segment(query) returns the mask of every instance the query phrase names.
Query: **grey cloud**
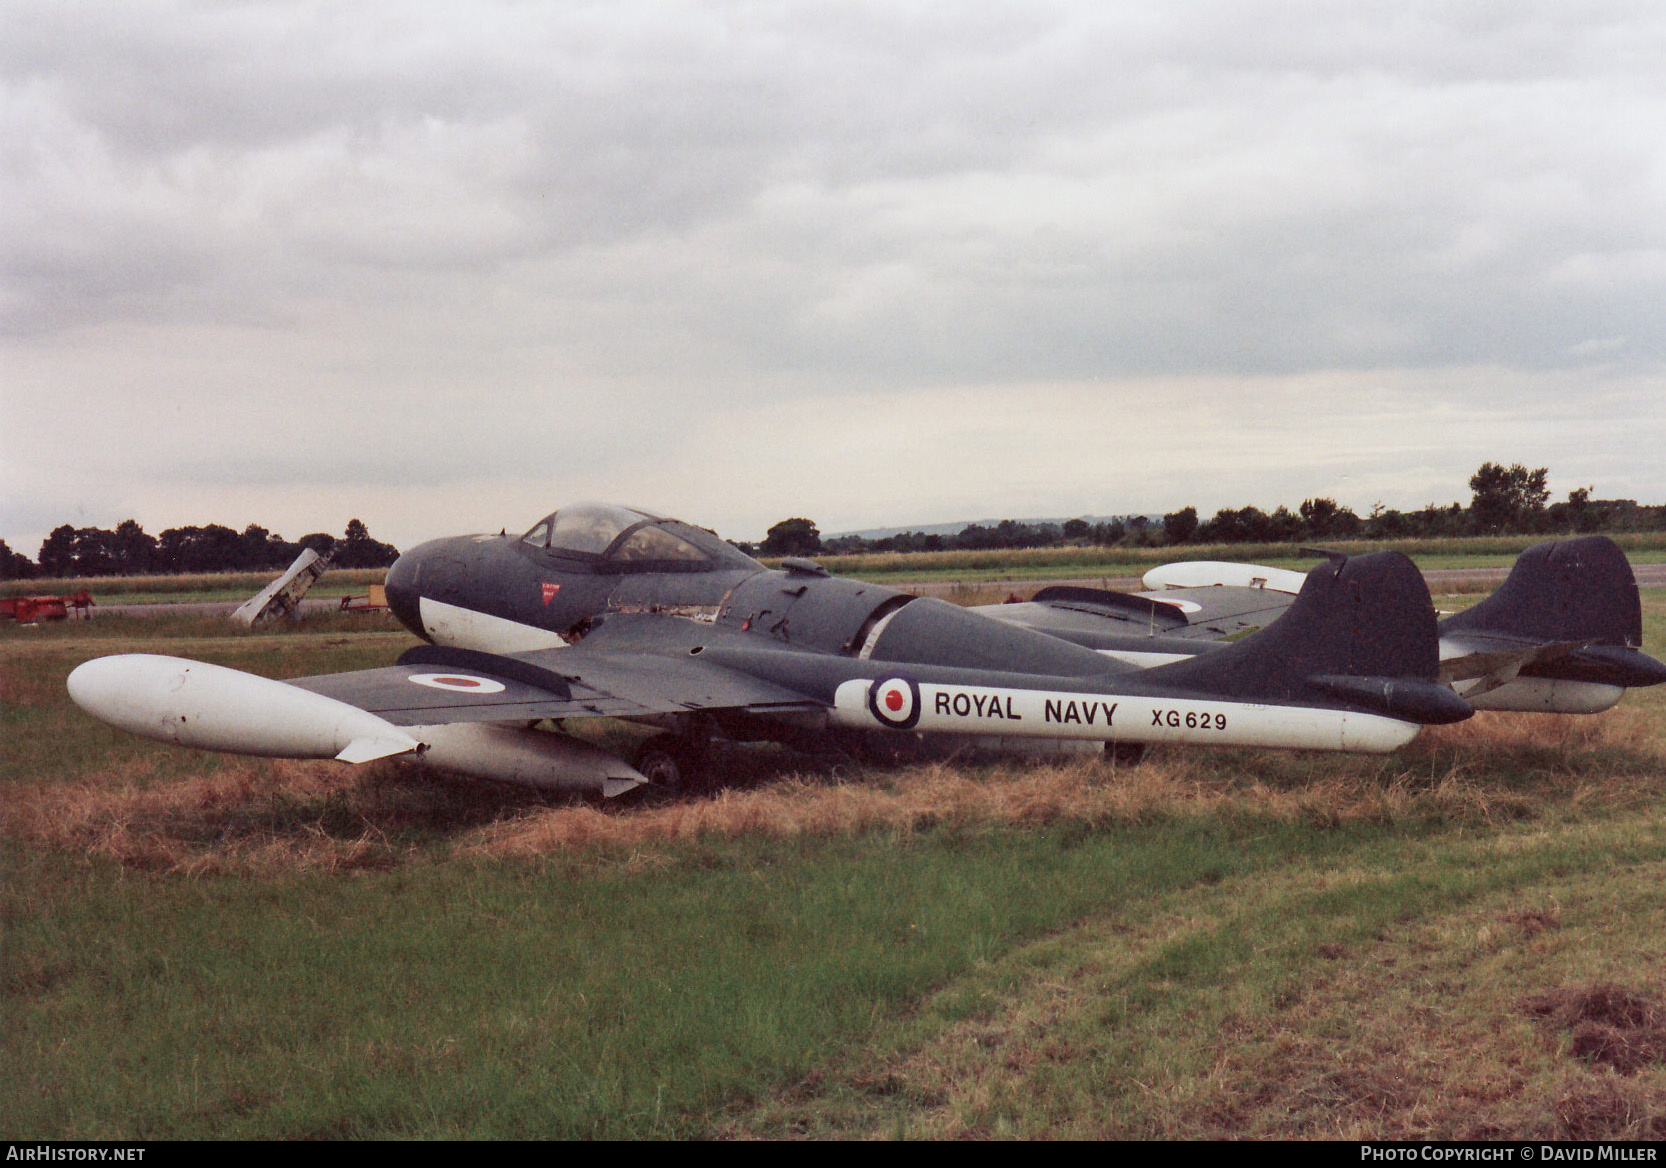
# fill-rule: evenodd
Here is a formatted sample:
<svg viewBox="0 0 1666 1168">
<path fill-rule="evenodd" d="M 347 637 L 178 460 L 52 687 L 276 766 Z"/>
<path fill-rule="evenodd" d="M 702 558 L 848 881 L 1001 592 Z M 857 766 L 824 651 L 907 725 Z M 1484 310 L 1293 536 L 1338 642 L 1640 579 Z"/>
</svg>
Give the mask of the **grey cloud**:
<svg viewBox="0 0 1666 1168">
<path fill-rule="evenodd" d="M 1200 375 L 1245 379 L 1326 371 L 1489 369 L 1556 374 L 1514 381 L 1514 412 L 1556 428 L 1563 400 L 1597 400 L 1603 376 L 1656 377 L 1666 356 L 1666 15 L 1630 4 L 984 4 L 816 4 L 7 5 L 0 47 L 0 336 L 18 393 L 74 391 L 139 434 L 153 422 L 124 411 L 174 394 L 213 425 L 152 439 L 180 483 L 329 476 L 416 486 L 488 458 L 522 478 L 543 474 L 548 446 L 590 426 L 565 466 L 585 482 L 620 462 L 672 458 L 670 440 L 645 441 L 610 419 L 638 410 L 672 435 L 709 416 L 721 432 L 742 432 L 773 406 L 841 405 L 853 393 L 896 404 L 941 391 Z M 346 395 L 374 437 L 315 439 L 302 430 Z M 1471 377 L 1459 404 L 1495 425 L 1494 399 Z M 1177 480 L 1206 457 L 1176 449 Z M 929 428 L 952 406 L 906 414 Z M 1122 391 L 1103 388 L 1102 408 L 1128 407 Z"/>
<path fill-rule="evenodd" d="M 1567 260 L 1660 245 L 1634 208 L 1652 197 L 1660 150 L 1659 28 L 1609 29 L 1621 10 L 1379 8 L 1356 16 L 1279 6 L 1207 5 L 1183 21 L 1123 9 L 810 5 L 777 9 L 646 6 L 390 9 L 171 9 L 28 7 L 4 64 L 16 82 L 44 85 L 104 155 L 79 175 L 115 195 L 80 211 L 91 239 L 121 238 L 159 292 L 255 269 L 272 289 L 326 278 L 295 270 L 299 258 L 440 273 L 584 253 L 577 281 L 632 259 L 640 239 L 675 252 L 719 237 L 729 249 L 703 263 L 732 263 L 749 280 L 779 268 L 795 275 L 769 293 L 786 315 L 760 356 L 803 334 L 784 359 L 797 366 L 835 359 L 939 378 L 1028 365 L 1038 350 L 1055 355 L 1043 372 L 1079 372 L 1180 367 L 1277 369 L 1386 358 L 1424 362 L 1471 358 L 1534 336 L 1560 354 L 1588 339 L 1585 322 L 1620 313 L 1635 354 L 1658 356 L 1658 333 L 1635 307 L 1658 290 L 1659 272 L 1633 268 L 1628 288 L 1578 289 L 1549 276 Z M 72 309 L 72 276 L 84 272 L 88 311 L 110 313 L 127 303 L 46 232 L 8 270 L 18 302 L 39 294 L 55 321 Z M 916 299 L 874 323 L 823 311 L 880 269 L 910 272 Z M 767 222 L 759 207 L 774 189 L 796 184 L 820 192 L 822 221 Z M 955 208 L 964 189 L 1000 176 L 1027 176 L 1003 194 L 1034 208 Z M 70 176 L 13 175 L 23 205 L 60 204 Z M 702 317 L 714 283 L 678 284 L 655 289 Z M 1603 123 L 1628 95 L 1646 107 L 1627 131 Z"/>
</svg>

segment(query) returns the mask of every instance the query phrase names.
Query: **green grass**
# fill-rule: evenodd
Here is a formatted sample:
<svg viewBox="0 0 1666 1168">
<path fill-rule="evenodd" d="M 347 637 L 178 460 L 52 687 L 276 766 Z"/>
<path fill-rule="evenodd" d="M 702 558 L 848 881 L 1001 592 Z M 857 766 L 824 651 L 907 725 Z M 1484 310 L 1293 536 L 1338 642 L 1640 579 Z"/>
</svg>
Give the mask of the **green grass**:
<svg viewBox="0 0 1666 1168">
<path fill-rule="evenodd" d="M 1117 911 L 1018 946 L 933 995 L 918 1013 L 835 1060 L 814 1087 L 733 1110 L 729 1129 L 754 1134 L 1195 1138 L 1589 1138 L 1567 1121 L 1570 1099 L 1627 1104 L 1604 1133 L 1650 1135 L 1666 1127 L 1666 1078 L 1654 1070 L 1617 1086 L 1613 1075 L 1571 1066 L 1558 1035 L 1521 1008 L 1532 995 L 1558 987 L 1619 983 L 1661 995 L 1666 924 L 1656 891 L 1666 867 L 1666 820 L 1657 814 L 1576 831 L 1516 827 L 1473 839 L 1438 832 L 1419 839 L 1395 829 L 1338 832 L 1292 842 L 1281 866 L 1245 864 L 1122 902 Z"/>
<path fill-rule="evenodd" d="M 1205 544 L 1149 548 L 1091 547 L 916 553 L 879 553 L 819 557 L 819 562 L 835 574 L 902 582 L 1042 579 L 1062 575 L 1108 578 L 1137 576 L 1158 565 L 1183 560 L 1225 560 L 1304 570 L 1315 561 L 1290 544 Z M 155 576 L 129 576 L 0 582 L 0 595 L 68 595 L 85 588 L 103 604 L 246 600 L 272 581 L 276 572 Z M 1506 536 L 1384 541 L 1328 541 L 1325 546 L 1353 554 L 1397 549 L 1413 557 L 1425 569 L 1508 566 L 1522 549 L 1555 536 Z M 363 595 L 367 586 L 385 580 L 385 568 L 328 571 L 308 593 L 312 598 Z M 1611 535 L 1636 563 L 1666 561 L 1666 532 L 1636 532 Z M 779 560 L 765 559 L 766 564 L 778 566 Z"/>
<path fill-rule="evenodd" d="M 1225 560 L 1304 570 L 1314 564 L 1314 557 L 1300 553 L 1295 545 L 1281 544 L 1204 544 L 1149 548 L 1107 547 L 1065 547 L 1041 549 L 868 554 L 818 557 L 819 563 L 835 574 L 890 581 L 1032 579 L 1068 575 L 1107 578 L 1138 576 L 1153 567 L 1182 560 Z M 1508 566 L 1523 549 L 1553 536 L 1510 536 L 1382 541 L 1326 541 L 1326 547 L 1354 554 L 1386 550 L 1401 550 L 1426 569 Z M 1624 533 L 1612 536 L 1635 562 L 1659 562 L 1666 557 L 1666 533 Z"/>
<path fill-rule="evenodd" d="M 26 645 L 60 645 L 72 648 L 143 643 L 150 647 L 142 651 L 168 651 L 157 646 L 172 642 L 234 646 L 260 644 L 270 647 L 287 646 L 294 652 L 318 646 L 324 637 L 377 633 L 405 635 L 409 643 L 417 643 L 387 611 L 348 613 L 327 609 L 307 613 L 301 621 L 254 629 L 231 620 L 225 613 L 184 608 L 152 614 L 105 613 L 86 621 L 73 618 L 21 626 L 11 622 L 0 622 L 0 652 L 19 651 Z"/>
<path fill-rule="evenodd" d="M 1245 871 L 1283 857 L 1285 849 L 1197 825 L 1179 831 L 1119 833 L 1067 848 L 1046 832 L 904 846 L 883 837 L 791 843 L 708 843 L 678 850 L 656 871 L 435 865 L 393 875 L 300 880 L 273 887 L 232 880 L 156 888 L 105 867 L 8 857 L 47 897 L 7 905 L 11 976 L 5 1043 L 9 1134 L 53 1132 L 91 1138 L 454 1136 L 604 1138 L 701 1134 L 713 1108 L 803 1075 L 840 1045 L 976 963 L 1097 907 L 1109 889 L 1133 895 L 1207 872 Z"/>
<path fill-rule="evenodd" d="M 0 597 L 22 595 L 71 595 L 86 588 L 96 601 L 111 604 L 169 603 L 182 601 L 248 600 L 280 575 L 278 571 L 56 578 L 0 582 Z M 387 569 L 339 569 L 326 572 L 307 593 L 310 597 L 363 595 L 368 584 L 384 582 Z"/>
<path fill-rule="evenodd" d="M 625 857 L 485 866 L 435 864 L 344 879 L 161 881 L 8 848 L 6 1050 L 0 1123 L 9 1136 L 103 1138 L 454 1136 L 506 1138 L 825 1134 L 1197 1135 L 1323 1133 L 1217 1092 L 1206 1120 L 1188 1107 L 1226 1056 L 1249 1078 L 1280 1055 L 1281 1017 L 1352 1043 L 1361 1028 L 1346 999 L 1311 1018 L 1314 988 L 1344 954 L 1365 969 L 1480 902 L 1552 904 L 1556 889 L 1597 878 L 1627 906 L 1651 904 L 1666 850 L 1658 816 L 1641 838 L 1616 826 L 1548 841 L 1543 827 L 1511 829 L 1480 842 L 1427 828 L 1188 818 L 1129 827 L 778 841 L 705 841 L 670 849 L 647 871 L 632 871 Z M 1651 930 L 1570 973 L 1656 988 L 1662 948 L 1658 910 Z M 1474 1022 L 1532 1030 L 1514 1006 L 1518 994 L 1547 987 L 1538 962 L 1521 953 L 1510 989 Z M 1598 903 L 1559 922 L 1566 932 L 1602 930 L 1610 921 Z M 1533 1076 L 1553 1085 L 1566 1074 L 1549 1042 L 1532 1059 Z M 1520 1133 L 1555 1134 L 1552 1114 L 1529 1106 Z M 1015 1055 L 1053 1061 L 1047 1075 L 1011 1075 Z M 1057 1001 L 1041 1027 L 1031 1021 L 1039 996 Z M 1309 1099 L 1320 1125 L 1337 1118 Z"/>
</svg>

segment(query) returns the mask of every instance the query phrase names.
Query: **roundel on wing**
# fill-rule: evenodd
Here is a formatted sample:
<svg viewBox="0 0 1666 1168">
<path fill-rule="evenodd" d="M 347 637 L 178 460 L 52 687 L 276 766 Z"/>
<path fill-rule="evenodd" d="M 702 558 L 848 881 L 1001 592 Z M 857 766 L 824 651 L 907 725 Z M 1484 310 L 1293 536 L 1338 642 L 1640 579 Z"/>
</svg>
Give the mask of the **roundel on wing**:
<svg viewBox="0 0 1666 1168">
<path fill-rule="evenodd" d="M 869 690 L 868 705 L 871 713 L 885 726 L 896 729 L 910 729 L 918 722 L 921 709 L 919 689 L 916 683 L 907 677 L 895 676 L 876 680 Z"/>
<path fill-rule="evenodd" d="M 457 674 L 422 673 L 410 675 L 408 680 L 422 686 L 454 692 L 478 694 L 482 695 L 503 692 L 506 688 L 503 683 L 493 679 Z"/>
</svg>

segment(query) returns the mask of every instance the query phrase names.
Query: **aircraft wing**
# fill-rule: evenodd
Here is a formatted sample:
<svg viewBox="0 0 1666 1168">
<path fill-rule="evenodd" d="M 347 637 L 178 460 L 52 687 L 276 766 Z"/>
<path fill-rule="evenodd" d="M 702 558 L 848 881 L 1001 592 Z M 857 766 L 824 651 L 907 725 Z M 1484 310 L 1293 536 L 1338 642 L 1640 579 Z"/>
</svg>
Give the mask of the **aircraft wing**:
<svg viewBox="0 0 1666 1168">
<path fill-rule="evenodd" d="M 625 718 L 718 709 L 777 709 L 817 705 L 799 692 L 692 657 L 677 645 L 668 652 L 590 649 L 583 645 L 506 655 L 427 645 L 408 650 L 395 666 L 299 679 L 288 684 L 370 712 L 397 726 L 423 726 L 462 722 L 502 722 L 606 716 Z"/>
<path fill-rule="evenodd" d="M 556 789 L 620 794 L 646 781 L 642 772 L 606 751 L 565 734 L 540 732 L 515 723 L 594 716 L 641 717 L 709 710 L 744 710 L 758 714 L 827 709 L 828 699 L 726 667 L 713 658 L 700 659 L 700 626 L 675 617 L 624 617 L 611 637 L 598 632 L 578 646 L 503 655 L 428 644 L 410 649 L 395 666 L 279 681 L 208 663 L 146 654 L 127 654 L 87 661 L 73 672 L 68 684 L 75 701 L 111 725 L 175 745 L 268 757 L 333 758 L 353 764 L 402 754 L 445 772 Z"/>
<path fill-rule="evenodd" d="M 1043 632 L 1078 645 L 1099 650 L 1127 650 L 1136 639 L 1202 642 L 1223 641 L 1269 625 L 1284 614 L 1295 600 L 1295 595 L 1269 588 L 1221 584 L 1128 594 L 1074 586 L 1058 586 L 1042 589 L 1028 602 L 981 606 L 976 610 L 992 618 Z M 1175 646 L 1181 652 L 1198 652 L 1200 647 Z"/>
<path fill-rule="evenodd" d="M 1283 615 L 1295 599 L 1295 595 L 1270 588 L 1221 584 L 1136 594 L 1157 602 L 1177 606 L 1187 618 L 1187 625 L 1182 635 L 1208 639 L 1226 638 L 1267 626 Z"/>
</svg>

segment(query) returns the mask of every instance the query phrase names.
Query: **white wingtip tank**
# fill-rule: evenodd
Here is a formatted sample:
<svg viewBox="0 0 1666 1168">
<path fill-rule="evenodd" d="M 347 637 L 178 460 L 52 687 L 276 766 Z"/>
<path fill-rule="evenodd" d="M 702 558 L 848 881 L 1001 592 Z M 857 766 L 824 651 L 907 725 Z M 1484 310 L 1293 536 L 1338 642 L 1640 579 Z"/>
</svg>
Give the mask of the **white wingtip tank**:
<svg viewBox="0 0 1666 1168">
<path fill-rule="evenodd" d="M 80 707 L 95 718 L 130 733 L 179 746 L 267 757 L 337 760 L 354 763 L 413 752 L 422 765 L 471 777 L 570 791 L 599 791 L 611 798 L 647 781 L 632 766 L 602 750 L 568 737 L 516 727 L 469 723 L 401 728 L 368 711 L 292 685 L 221 666 L 166 656 L 134 654 L 99 658 L 77 667 L 68 678 L 69 693 Z"/>
<path fill-rule="evenodd" d="M 78 666 L 68 678 L 68 689 L 74 701 L 91 716 L 133 734 L 180 746 L 260 756 L 315 759 L 334 758 L 357 763 L 417 749 L 419 741 L 376 715 L 330 698 L 267 678 L 216 665 L 167 656 L 130 654 L 95 659 Z"/>
<path fill-rule="evenodd" d="M 1147 571 L 1142 578 L 1142 587 L 1154 591 L 1215 586 L 1258 588 L 1295 595 L 1299 594 L 1305 582 L 1306 573 L 1258 565 L 1213 561 L 1186 561 L 1162 565 Z"/>
</svg>

